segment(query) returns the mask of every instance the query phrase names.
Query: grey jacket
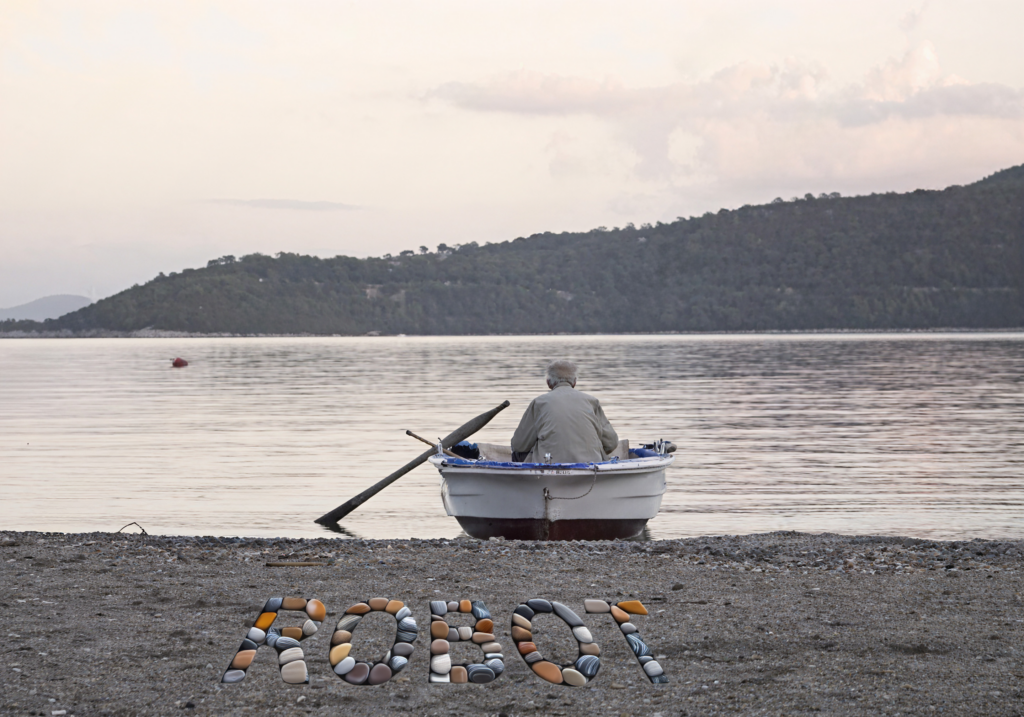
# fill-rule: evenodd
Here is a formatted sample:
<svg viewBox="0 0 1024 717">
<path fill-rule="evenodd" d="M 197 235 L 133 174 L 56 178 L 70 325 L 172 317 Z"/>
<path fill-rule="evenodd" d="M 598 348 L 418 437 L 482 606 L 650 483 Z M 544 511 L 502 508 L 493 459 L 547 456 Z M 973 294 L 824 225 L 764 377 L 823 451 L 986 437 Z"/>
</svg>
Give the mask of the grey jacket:
<svg viewBox="0 0 1024 717">
<path fill-rule="evenodd" d="M 527 462 L 544 462 L 546 453 L 551 453 L 551 462 L 562 463 L 605 461 L 618 444 L 618 436 L 607 419 L 597 399 L 572 387 L 565 383 L 561 383 L 547 393 L 535 398 L 526 410 L 512 439 L 512 450 L 521 454 L 530 453 Z"/>
</svg>

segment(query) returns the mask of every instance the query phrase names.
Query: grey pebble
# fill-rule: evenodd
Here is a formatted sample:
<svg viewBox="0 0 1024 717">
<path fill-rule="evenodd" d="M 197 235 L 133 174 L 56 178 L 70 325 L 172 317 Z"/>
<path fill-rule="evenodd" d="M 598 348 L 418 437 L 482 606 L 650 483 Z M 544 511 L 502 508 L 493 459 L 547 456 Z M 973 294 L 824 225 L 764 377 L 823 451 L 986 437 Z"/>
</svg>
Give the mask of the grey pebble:
<svg viewBox="0 0 1024 717">
<path fill-rule="evenodd" d="M 638 657 L 646 656 L 651 654 L 650 648 L 643 642 L 637 634 L 630 634 L 625 636 L 628 643 L 634 654 Z"/>
<path fill-rule="evenodd" d="M 466 667 L 469 682 L 473 683 L 482 684 L 492 682 L 496 677 L 495 672 L 490 668 L 484 665 L 476 664 L 471 664 Z"/>
<path fill-rule="evenodd" d="M 484 602 L 479 600 L 477 601 L 472 601 L 471 605 L 472 607 L 471 612 L 475 618 L 479 620 L 484 619 L 491 619 L 491 614 L 487 609 Z"/>
<path fill-rule="evenodd" d="M 526 619 L 526 620 L 530 620 L 534 617 L 535 613 L 532 609 L 525 604 L 520 604 L 514 611 L 514 613 L 520 615 Z"/>
<path fill-rule="evenodd" d="M 600 668 L 600 661 L 597 656 L 585 655 L 579 658 L 575 663 L 575 668 L 589 680 L 593 678 L 598 672 Z"/>
<path fill-rule="evenodd" d="M 404 642 L 394 644 L 392 651 L 395 656 L 408 657 L 414 652 L 414 645 Z"/>
<path fill-rule="evenodd" d="M 584 626 L 584 622 L 582 620 L 576 613 L 566 606 L 558 602 L 551 602 L 552 608 L 555 614 L 568 624 L 571 627 L 580 627 Z"/>
<path fill-rule="evenodd" d="M 237 683 L 244 679 L 246 675 L 245 671 L 236 669 L 234 670 L 229 670 L 223 675 L 222 680 L 223 683 Z"/>
<path fill-rule="evenodd" d="M 341 630 L 351 632 L 354 630 L 361 620 L 361 615 L 344 615 L 338 623 L 336 630 Z"/>
<path fill-rule="evenodd" d="M 278 637 L 273 647 L 280 652 L 288 649 L 300 647 L 300 641 L 287 637 Z"/>
</svg>

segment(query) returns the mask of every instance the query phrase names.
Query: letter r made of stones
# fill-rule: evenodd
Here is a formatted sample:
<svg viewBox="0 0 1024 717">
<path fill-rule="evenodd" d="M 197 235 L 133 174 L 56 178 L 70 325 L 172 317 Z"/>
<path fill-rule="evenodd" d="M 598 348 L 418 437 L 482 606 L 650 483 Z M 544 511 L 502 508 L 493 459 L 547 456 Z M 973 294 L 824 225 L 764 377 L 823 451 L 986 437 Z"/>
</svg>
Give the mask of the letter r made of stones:
<svg viewBox="0 0 1024 717">
<path fill-rule="evenodd" d="M 585 610 L 587 614 L 608 614 L 613 618 L 626 640 L 628 645 L 640 664 L 646 676 L 655 684 L 667 683 L 668 679 L 663 669 L 653 656 L 650 648 L 640 636 L 636 627 L 631 621 L 631 615 L 649 615 L 647 610 L 639 600 L 624 601 L 614 604 L 598 599 L 589 599 L 584 601 Z"/>
<path fill-rule="evenodd" d="M 284 682 L 291 684 L 307 684 L 309 680 L 303 651 L 300 645 L 301 641 L 316 633 L 326 614 L 326 608 L 320 600 L 289 597 L 274 597 L 267 601 L 252 627 L 248 631 L 239 648 L 221 679 L 222 683 L 237 683 L 243 681 L 256 656 L 258 649 L 264 645 L 272 647 L 276 653 L 275 658 Z M 292 611 L 302 613 L 303 621 L 301 626 L 280 628 L 273 626 L 280 612 Z"/>
</svg>

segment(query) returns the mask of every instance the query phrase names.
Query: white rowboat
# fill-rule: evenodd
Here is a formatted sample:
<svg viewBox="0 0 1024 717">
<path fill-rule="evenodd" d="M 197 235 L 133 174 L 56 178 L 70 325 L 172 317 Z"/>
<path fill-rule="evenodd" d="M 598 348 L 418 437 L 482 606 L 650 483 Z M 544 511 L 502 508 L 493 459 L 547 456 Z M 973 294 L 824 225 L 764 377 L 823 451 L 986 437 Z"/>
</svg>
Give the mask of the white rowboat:
<svg viewBox="0 0 1024 717">
<path fill-rule="evenodd" d="M 624 440 L 610 461 L 591 463 L 512 463 L 510 447 L 479 443 L 480 459 L 465 459 L 439 453 L 427 459 L 440 471 L 442 500 L 448 515 L 455 517 L 467 534 L 480 539 L 495 537 L 525 540 L 603 540 L 628 538 L 640 533 L 648 521 L 657 514 L 666 486 L 665 470 L 675 458 L 668 453 L 675 447 L 664 441 L 630 450 Z"/>
</svg>

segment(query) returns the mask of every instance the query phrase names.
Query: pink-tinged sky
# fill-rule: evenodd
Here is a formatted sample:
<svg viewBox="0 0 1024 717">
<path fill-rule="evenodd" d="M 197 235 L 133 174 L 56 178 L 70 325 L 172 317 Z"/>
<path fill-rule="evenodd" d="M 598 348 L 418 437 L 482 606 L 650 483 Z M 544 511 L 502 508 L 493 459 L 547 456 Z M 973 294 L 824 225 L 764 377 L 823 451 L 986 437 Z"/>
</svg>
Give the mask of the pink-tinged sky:
<svg viewBox="0 0 1024 717">
<path fill-rule="evenodd" d="M 227 254 L 291 252 L 367 256 L 427 245 L 500 241 L 534 233 L 651 222 L 812 192 L 865 193 L 963 184 L 1024 160 L 1024 64 L 1020 39 L 1024 10 L 1021 0 L 950 1 L 882 0 L 565 1 L 331 1 L 25 2 L 0 3 L 0 306 L 12 306 L 51 293 L 78 293 L 101 297 L 153 277 Z"/>
</svg>

